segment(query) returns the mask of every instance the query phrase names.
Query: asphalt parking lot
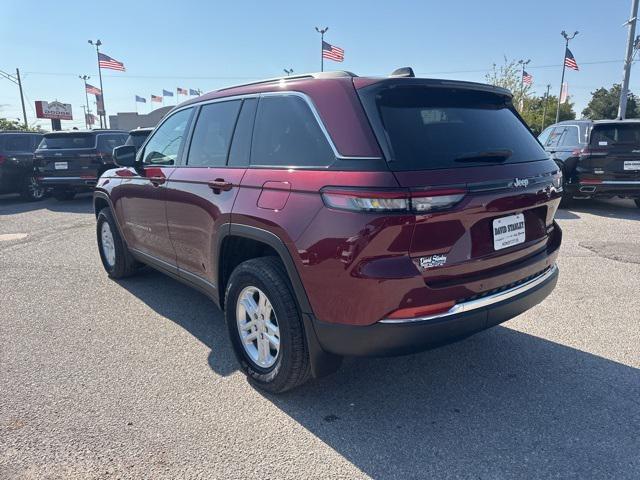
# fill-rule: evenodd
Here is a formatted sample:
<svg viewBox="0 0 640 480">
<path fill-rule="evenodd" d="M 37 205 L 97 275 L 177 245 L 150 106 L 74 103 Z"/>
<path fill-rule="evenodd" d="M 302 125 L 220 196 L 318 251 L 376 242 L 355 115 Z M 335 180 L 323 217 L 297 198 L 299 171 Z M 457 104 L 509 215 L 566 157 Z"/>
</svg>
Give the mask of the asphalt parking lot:
<svg viewBox="0 0 640 480">
<path fill-rule="evenodd" d="M 338 373 L 276 398 L 252 390 L 236 366 L 220 313 L 207 298 L 152 270 L 122 282 L 109 281 L 100 264 L 94 237 L 94 218 L 89 195 L 66 203 L 50 199 L 30 205 L 10 196 L 0 198 L 0 478 L 476 478 L 640 478 L 640 211 L 632 202 L 619 200 L 577 203 L 557 215 L 565 236 L 559 262 L 561 274 L 557 289 L 544 303 L 503 325 L 456 344 L 416 355 L 390 359 L 348 359 Z"/>
</svg>

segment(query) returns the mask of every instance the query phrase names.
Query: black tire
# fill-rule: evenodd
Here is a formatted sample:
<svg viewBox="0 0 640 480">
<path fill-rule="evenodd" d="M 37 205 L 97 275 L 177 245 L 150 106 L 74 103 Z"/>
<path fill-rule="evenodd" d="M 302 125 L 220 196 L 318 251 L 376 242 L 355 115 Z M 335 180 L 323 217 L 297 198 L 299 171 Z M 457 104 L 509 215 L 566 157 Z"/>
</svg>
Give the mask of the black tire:
<svg viewBox="0 0 640 480">
<path fill-rule="evenodd" d="M 76 192 L 72 190 L 60 189 L 54 189 L 53 192 L 53 196 L 56 200 L 61 201 L 67 201 L 71 200 L 75 197 L 76 193 Z"/>
<path fill-rule="evenodd" d="M 25 179 L 25 182 L 22 189 L 20 193 L 21 198 L 26 201 L 38 201 L 44 198 L 46 193 L 46 189 L 42 185 L 38 184 L 36 177 L 33 174 Z"/>
<path fill-rule="evenodd" d="M 251 384 L 260 389 L 273 393 L 280 393 L 296 387 L 306 382 L 310 376 L 310 365 L 303 324 L 297 303 L 292 293 L 291 285 L 283 265 L 278 257 L 261 257 L 242 262 L 232 273 L 227 286 L 225 298 L 225 317 L 234 351 L 243 371 L 247 376 Z M 239 295 L 247 287 L 256 287 L 266 294 L 276 316 L 280 339 L 279 343 L 280 347 L 274 364 L 268 368 L 262 368 L 252 360 L 243 346 L 236 318 L 236 311 Z"/>
<path fill-rule="evenodd" d="M 115 221 L 109 208 L 105 207 L 99 213 L 97 219 L 97 240 L 100 257 L 105 270 L 111 278 L 116 279 L 128 277 L 136 273 L 142 265 L 133 258 L 120 235 Z M 112 264 L 107 260 L 103 245 L 102 230 L 103 224 L 107 224 L 112 236 L 113 244 L 115 251 L 115 259 Z"/>
</svg>

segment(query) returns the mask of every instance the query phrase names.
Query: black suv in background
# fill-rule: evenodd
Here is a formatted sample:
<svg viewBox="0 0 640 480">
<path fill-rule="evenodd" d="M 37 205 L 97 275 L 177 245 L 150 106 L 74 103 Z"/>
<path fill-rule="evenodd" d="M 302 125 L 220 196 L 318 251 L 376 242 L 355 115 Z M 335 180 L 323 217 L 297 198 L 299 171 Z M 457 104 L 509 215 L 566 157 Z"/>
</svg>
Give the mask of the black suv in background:
<svg viewBox="0 0 640 480">
<path fill-rule="evenodd" d="M 45 192 L 44 188 L 38 184 L 34 175 L 33 158 L 33 153 L 42 138 L 42 134 L 30 132 L 6 131 L 0 133 L 0 194 L 11 193 L 19 193 L 23 199 L 32 201 L 42 199 Z"/>
<path fill-rule="evenodd" d="M 640 207 L 640 120 L 573 120 L 558 123 L 547 128 L 538 137 L 545 149 L 562 169 L 564 177 L 564 198 L 609 198 L 613 197 L 630 198 Z"/>
<path fill-rule="evenodd" d="M 125 145 L 135 146 L 136 148 L 140 148 L 146 139 L 153 130 L 153 127 L 146 127 L 144 128 L 138 128 L 130 131 L 127 139 Z"/>
<path fill-rule="evenodd" d="M 53 132 L 45 134 L 34 155 L 34 162 L 36 169 L 38 183 L 44 187 L 53 189 L 53 196 L 59 200 L 70 200 L 79 192 L 92 190 L 101 174 L 114 166 L 112 154 L 114 148 L 124 144 L 127 138 L 127 132 L 119 130 L 94 130 L 86 131 Z"/>
</svg>

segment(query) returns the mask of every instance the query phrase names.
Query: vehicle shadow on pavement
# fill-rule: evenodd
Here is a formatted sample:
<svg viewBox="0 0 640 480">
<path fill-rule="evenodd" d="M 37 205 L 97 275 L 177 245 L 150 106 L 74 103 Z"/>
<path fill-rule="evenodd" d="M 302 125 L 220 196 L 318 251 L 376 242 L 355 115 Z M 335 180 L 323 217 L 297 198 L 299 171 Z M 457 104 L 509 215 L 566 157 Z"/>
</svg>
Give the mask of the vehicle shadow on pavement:
<svg viewBox="0 0 640 480">
<path fill-rule="evenodd" d="M 54 212 L 73 213 L 80 213 L 84 214 L 93 212 L 92 193 L 77 195 L 76 199 L 65 201 L 59 201 L 52 198 L 46 198 L 40 201 L 30 202 L 22 200 L 19 196 L 5 195 L 0 196 L 0 216 L 20 214 L 38 210 L 49 210 Z"/>
<path fill-rule="evenodd" d="M 557 214 L 558 218 L 563 219 L 567 215 L 575 215 L 580 218 L 578 214 L 583 213 L 610 218 L 632 220 L 640 220 L 640 209 L 632 200 L 624 199 L 594 199 L 590 200 L 573 200 L 562 210 L 559 209 Z"/>
<path fill-rule="evenodd" d="M 407 357 L 380 359 L 349 359 L 337 374 L 318 380 L 282 396 L 267 396 L 272 402 L 362 471 L 374 478 L 569 478 L 640 478 L 640 407 L 640 370 L 562 345 L 504 327 L 497 327 L 456 344 Z"/>
<path fill-rule="evenodd" d="M 209 365 L 214 372 L 222 376 L 229 375 L 238 369 L 237 365 L 228 336 L 227 329 L 222 313 L 218 308 L 209 298 L 195 290 L 165 275 L 147 267 L 136 276 L 116 281 L 124 288 L 137 297 L 159 314 L 179 325 L 204 344 L 210 349 L 208 360 Z"/>
</svg>

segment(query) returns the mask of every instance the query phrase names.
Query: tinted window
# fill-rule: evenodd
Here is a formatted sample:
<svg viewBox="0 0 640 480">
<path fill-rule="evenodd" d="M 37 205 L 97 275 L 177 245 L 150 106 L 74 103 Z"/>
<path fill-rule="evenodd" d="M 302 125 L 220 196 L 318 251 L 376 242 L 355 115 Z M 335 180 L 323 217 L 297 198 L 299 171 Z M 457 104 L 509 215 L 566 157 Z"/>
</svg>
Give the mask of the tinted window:
<svg viewBox="0 0 640 480">
<path fill-rule="evenodd" d="M 194 130 L 189 151 L 187 163 L 190 166 L 205 166 L 209 167 L 226 165 L 231 139 L 241 102 L 236 100 L 202 105 Z"/>
<path fill-rule="evenodd" d="M 131 132 L 126 140 L 125 145 L 132 145 L 138 148 L 140 148 L 144 142 L 151 132 L 149 131 L 144 131 L 140 132 Z"/>
<path fill-rule="evenodd" d="M 560 146 L 570 147 L 574 147 L 579 145 L 579 131 L 577 127 L 573 126 L 566 126 L 564 132 L 560 140 Z"/>
<path fill-rule="evenodd" d="M 327 166 L 333 162 L 334 156 L 325 136 L 306 102 L 301 98 L 293 95 L 264 97 L 260 99 L 254 128 L 251 156 L 251 165 L 286 166 Z"/>
<path fill-rule="evenodd" d="M 90 134 L 77 133 L 79 134 L 52 134 L 44 136 L 38 148 L 41 149 L 78 149 L 82 148 L 87 149 L 95 147 L 95 135 L 88 133 Z"/>
<path fill-rule="evenodd" d="M 123 145 L 127 138 L 123 135 L 110 135 L 104 134 L 102 135 L 98 135 L 97 147 L 99 151 L 110 154 L 112 154 L 113 149 L 118 146 Z"/>
<path fill-rule="evenodd" d="M 640 124 L 629 124 L 610 124 L 594 125 L 591 135 L 591 145 L 599 147 L 604 147 L 614 145 L 631 145 L 635 146 L 640 145 Z"/>
<path fill-rule="evenodd" d="M 251 143 L 256 108 L 258 103 L 257 99 L 252 98 L 244 100 L 236 126 L 229 155 L 228 165 L 233 166 L 248 166 L 250 157 Z"/>
<path fill-rule="evenodd" d="M 8 152 L 23 152 L 31 150 L 31 135 L 9 135 L 5 137 L 4 150 Z"/>
<path fill-rule="evenodd" d="M 565 127 L 555 127 L 550 134 L 547 141 L 544 145 L 546 147 L 557 147 L 560 141 L 565 130 Z"/>
<path fill-rule="evenodd" d="M 409 170 L 450 168 L 492 163 L 515 163 L 547 158 L 546 154 L 529 130 L 506 104 L 504 98 L 493 93 L 461 90 L 455 91 L 422 87 L 401 87 L 381 91 L 376 98 L 378 108 L 393 154 L 390 167 L 395 170 Z"/>
<path fill-rule="evenodd" d="M 538 137 L 539 142 L 544 146 L 546 142 L 547 142 L 550 135 L 553 130 L 553 127 L 547 127 Z"/>
<path fill-rule="evenodd" d="M 178 156 L 184 140 L 193 108 L 183 110 L 179 111 L 171 116 L 155 130 L 145 147 L 143 162 L 147 164 L 162 165 L 174 165 L 178 160 Z"/>
</svg>

